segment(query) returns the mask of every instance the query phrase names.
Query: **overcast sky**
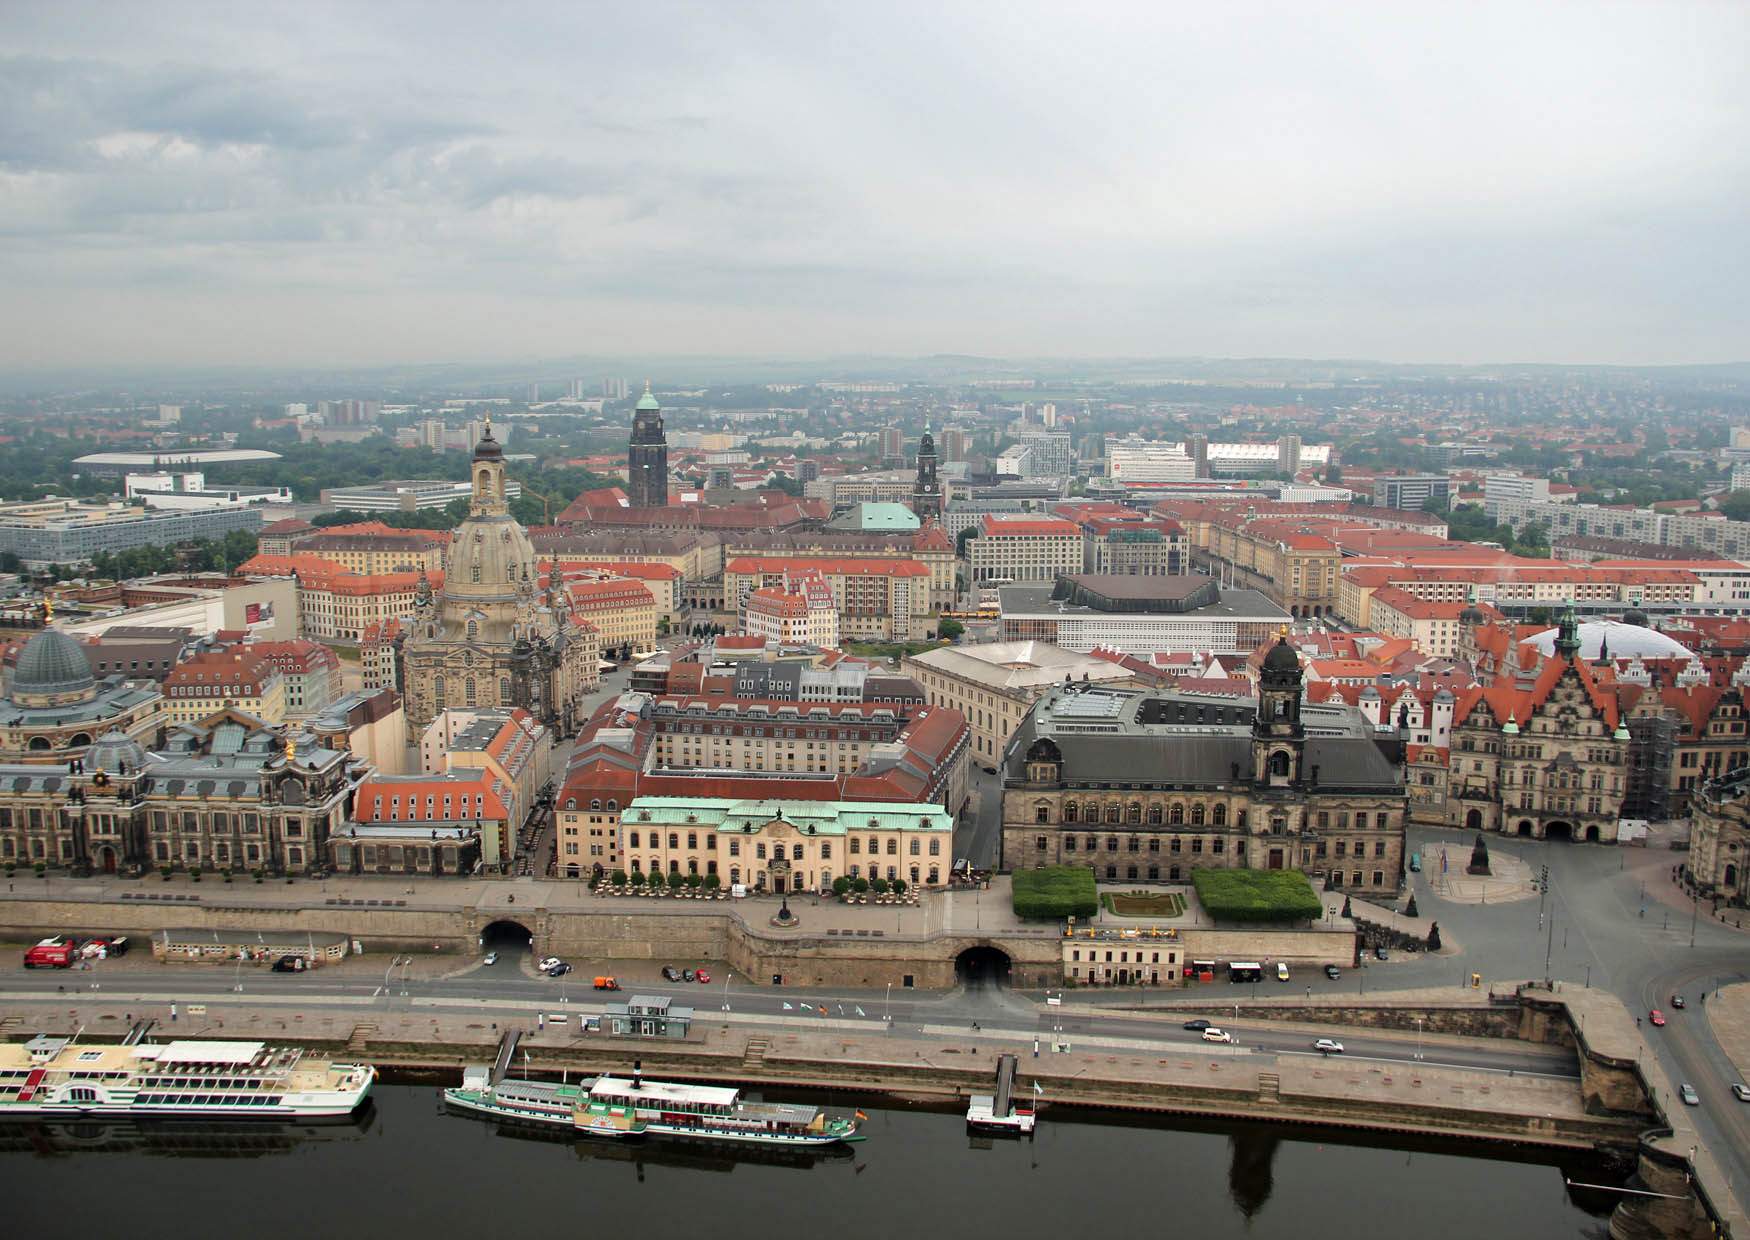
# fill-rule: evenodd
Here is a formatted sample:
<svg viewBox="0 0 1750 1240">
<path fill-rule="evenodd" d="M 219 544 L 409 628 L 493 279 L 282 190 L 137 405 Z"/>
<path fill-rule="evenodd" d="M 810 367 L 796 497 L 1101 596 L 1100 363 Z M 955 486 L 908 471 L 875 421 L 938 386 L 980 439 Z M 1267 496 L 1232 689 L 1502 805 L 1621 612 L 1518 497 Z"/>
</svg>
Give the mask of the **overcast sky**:
<svg viewBox="0 0 1750 1240">
<path fill-rule="evenodd" d="M 753 3 L 673 5 L 8 3 L 0 27 L 0 369 L 114 363 L 332 365 L 668 352 L 791 357 L 828 353 L 1309 356 L 1444 361 L 1678 362 L 1750 359 L 1750 4 L 1278 5 Z"/>
</svg>

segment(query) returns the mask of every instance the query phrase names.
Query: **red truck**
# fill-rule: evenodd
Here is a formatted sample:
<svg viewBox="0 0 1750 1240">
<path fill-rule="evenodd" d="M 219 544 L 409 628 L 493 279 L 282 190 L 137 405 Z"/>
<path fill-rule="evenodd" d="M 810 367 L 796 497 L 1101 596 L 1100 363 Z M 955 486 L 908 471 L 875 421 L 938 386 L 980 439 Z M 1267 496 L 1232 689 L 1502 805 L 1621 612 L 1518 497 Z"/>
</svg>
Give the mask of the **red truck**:
<svg viewBox="0 0 1750 1240">
<path fill-rule="evenodd" d="M 55 968 L 71 968 L 76 957 L 76 945 L 73 940 L 63 937 L 43 939 L 25 951 L 23 962 L 26 968 L 50 967 Z"/>
</svg>

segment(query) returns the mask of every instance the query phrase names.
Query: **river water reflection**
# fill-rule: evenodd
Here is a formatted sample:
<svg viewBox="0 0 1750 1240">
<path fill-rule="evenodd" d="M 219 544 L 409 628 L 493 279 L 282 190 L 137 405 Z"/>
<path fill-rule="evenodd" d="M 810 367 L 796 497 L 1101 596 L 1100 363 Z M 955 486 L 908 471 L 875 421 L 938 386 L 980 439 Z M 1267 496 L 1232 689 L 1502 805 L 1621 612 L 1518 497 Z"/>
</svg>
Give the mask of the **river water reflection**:
<svg viewBox="0 0 1750 1240">
<path fill-rule="evenodd" d="M 0 1126 L 0 1183 L 5 1185 L 9 1234 L 20 1237 L 247 1237 L 251 1240 L 306 1240 L 325 1236 L 430 1237 L 687 1235 L 741 1237 L 1083 1237 L 1091 1224 L 1112 1236 L 1254 1237 L 1258 1240 L 1362 1240 L 1412 1234 L 1423 1240 L 1466 1237 L 1590 1237 L 1600 1235 L 1611 1197 L 1571 1198 L 1560 1168 L 1535 1153 L 1421 1144 L 1412 1149 L 1349 1144 L 1269 1125 L 1169 1126 L 1144 1117 L 1048 1112 L 1033 1142 L 969 1137 L 958 1114 L 900 1106 L 869 1106 L 868 1141 L 824 1157 L 761 1158 L 712 1146 L 620 1145 L 505 1131 L 488 1122 L 440 1113 L 435 1086 L 387 1085 L 357 1123 L 338 1125 Z M 1580 1159 L 1566 1168 L 1578 1180 L 1596 1180 L 1606 1173 Z"/>
</svg>

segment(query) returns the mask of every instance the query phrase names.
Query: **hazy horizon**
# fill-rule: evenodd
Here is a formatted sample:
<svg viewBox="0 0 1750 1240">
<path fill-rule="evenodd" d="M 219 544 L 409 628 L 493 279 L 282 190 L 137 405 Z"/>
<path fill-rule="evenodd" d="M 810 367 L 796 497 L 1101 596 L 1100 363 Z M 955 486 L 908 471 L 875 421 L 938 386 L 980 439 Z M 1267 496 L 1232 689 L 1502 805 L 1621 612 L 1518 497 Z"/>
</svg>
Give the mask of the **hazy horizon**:
<svg viewBox="0 0 1750 1240">
<path fill-rule="evenodd" d="M 1328 13 L 1280 3 L 1234 9 L 1029 6 L 865 10 L 778 5 L 601 7 L 70 5 L 12 8 L 0 46 L 0 372 L 539 365 L 544 358 L 681 356 L 795 363 L 811 358 L 1271 359 L 1439 366 L 1733 365 L 1750 358 L 1750 240 L 1742 223 L 1750 170 L 1750 7 L 1709 5 L 1416 8 L 1359 5 Z"/>
</svg>

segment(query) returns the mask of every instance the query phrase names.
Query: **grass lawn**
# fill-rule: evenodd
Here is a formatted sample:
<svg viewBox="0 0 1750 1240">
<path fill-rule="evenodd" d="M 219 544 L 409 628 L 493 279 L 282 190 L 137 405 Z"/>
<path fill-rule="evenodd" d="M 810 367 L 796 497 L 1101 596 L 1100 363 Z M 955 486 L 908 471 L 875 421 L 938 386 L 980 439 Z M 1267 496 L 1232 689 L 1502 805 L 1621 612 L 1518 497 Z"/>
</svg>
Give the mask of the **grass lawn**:
<svg viewBox="0 0 1750 1240">
<path fill-rule="evenodd" d="M 1217 921 L 1288 923 L 1318 919 L 1323 913 L 1321 901 L 1303 872 L 1296 870 L 1262 871 L 1245 869 L 1199 870 L 1192 872 L 1193 883 L 1205 911 Z"/>
<path fill-rule="evenodd" d="M 886 658 L 897 660 L 904 657 L 937 648 L 940 643 L 933 641 L 923 641 L 903 643 L 847 641 L 840 643 L 840 648 L 849 653 L 865 657 Z"/>
<path fill-rule="evenodd" d="M 1184 897 L 1177 892 L 1148 892 L 1137 891 L 1124 893 L 1106 892 L 1101 893 L 1101 901 L 1108 912 L 1123 916 L 1145 916 L 1167 919 L 1177 918 L 1183 914 L 1185 907 Z"/>
</svg>

